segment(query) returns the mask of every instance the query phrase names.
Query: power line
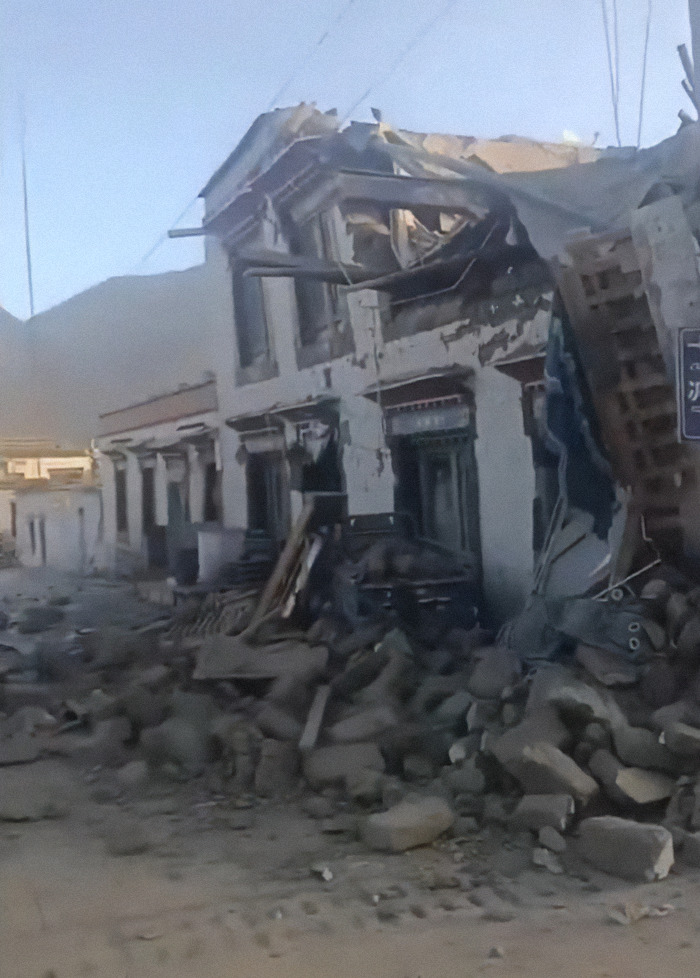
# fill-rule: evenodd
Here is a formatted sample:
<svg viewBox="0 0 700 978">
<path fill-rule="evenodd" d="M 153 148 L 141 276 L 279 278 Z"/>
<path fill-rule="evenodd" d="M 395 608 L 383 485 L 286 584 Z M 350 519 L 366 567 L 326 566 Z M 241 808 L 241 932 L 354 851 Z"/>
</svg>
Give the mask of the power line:
<svg viewBox="0 0 700 978">
<path fill-rule="evenodd" d="M 615 68 L 613 65 L 613 56 L 612 52 L 607 7 L 607 0 L 601 0 L 601 5 L 605 34 L 607 56 L 615 127 L 618 146 L 621 147 L 621 142 L 619 121 L 618 98 L 618 93 L 616 79 L 619 79 L 619 71 L 617 53 L 617 29 L 615 25 L 615 44 L 616 49 Z M 617 23 L 617 9 L 615 0 L 613 0 L 614 4 L 615 18 L 615 24 Z"/>
<path fill-rule="evenodd" d="M 341 121 L 342 126 L 355 111 L 369 96 L 376 88 L 384 85 L 394 73 L 413 48 L 431 32 L 440 20 L 444 18 L 460 0 L 447 0 L 430 21 L 415 34 L 399 53 L 386 72 L 373 82 L 360 97 L 349 108 Z"/>
<path fill-rule="evenodd" d="M 131 269 L 132 274 L 144 265 L 152 256 L 168 239 L 168 230 L 166 230 L 157 240 L 153 245 Z M 187 205 L 177 217 L 169 224 L 169 228 L 176 227 L 178 223 L 182 220 L 199 198 L 198 193 Z"/>
<path fill-rule="evenodd" d="M 321 46 L 331 37 L 334 30 L 344 19 L 357 0 L 347 0 L 336 16 L 330 22 L 302 62 L 293 71 L 279 88 L 266 107 L 265 112 L 271 111 L 291 84 L 299 75 L 313 60 Z M 168 239 L 168 231 L 166 230 L 153 245 L 133 267 L 134 272 L 143 266 L 152 256 Z M 198 199 L 198 195 L 192 199 L 178 216 L 168 227 L 172 228 L 177 226 Z"/>
<path fill-rule="evenodd" d="M 641 141 L 645 92 L 646 75 L 651 18 L 652 14 L 652 0 L 648 0 L 647 14 L 641 78 L 638 126 L 636 147 L 639 148 Z"/>
<path fill-rule="evenodd" d="M 321 46 L 331 37 L 334 30 L 344 19 L 357 0 L 348 0 L 336 16 L 321 34 L 302 62 L 293 70 L 277 91 L 264 110 L 268 112 L 274 108 L 292 83 L 313 60 Z"/>
</svg>

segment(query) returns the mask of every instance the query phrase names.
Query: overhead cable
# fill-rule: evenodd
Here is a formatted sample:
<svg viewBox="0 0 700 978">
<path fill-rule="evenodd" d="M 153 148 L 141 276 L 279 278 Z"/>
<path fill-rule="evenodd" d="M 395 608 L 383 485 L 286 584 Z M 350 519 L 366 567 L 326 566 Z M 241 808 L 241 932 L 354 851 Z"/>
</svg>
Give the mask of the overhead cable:
<svg viewBox="0 0 700 978">
<path fill-rule="evenodd" d="M 348 109 L 341 121 L 342 126 L 355 111 L 370 95 L 375 89 L 385 84 L 398 68 L 414 47 L 428 35 L 460 0 L 447 0 L 437 12 L 411 39 L 401 50 L 384 74 L 379 76 Z"/>
</svg>

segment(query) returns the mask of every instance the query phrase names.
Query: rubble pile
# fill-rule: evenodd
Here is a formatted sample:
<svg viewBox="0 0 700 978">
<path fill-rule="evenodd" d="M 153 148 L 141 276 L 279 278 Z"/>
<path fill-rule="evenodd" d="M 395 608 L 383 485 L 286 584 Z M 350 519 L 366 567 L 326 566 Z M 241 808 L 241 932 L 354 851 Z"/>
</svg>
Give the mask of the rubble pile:
<svg viewBox="0 0 700 978">
<path fill-rule="evenodd" d="M 98 772 L 116 795 L 134 795 L 159 778 L 178 783 L 200 778 L 214 795 L 237 806 L 260 804 L 262 799 L 297 800 L 311 816 L 352 828 L 370 848 L 395 852 L 432 842 L 448 830 L 460 835 L 491 825 L 530 839 L 532 864 L 554 873 L 566 872 L 570 857 L 630 880 L 654 880 L 666 876 L 676 856 L 700 867 L 700 589 L 673 590 L 664 579 L 649 580 L 637 596 L 616 594 L 584 605 L 623 622 L 629 639 L 623 647 L 613 629 L 600 633 L 599 645 L 574 639 L 571 633 L 596 631 L 581 618 L 583 605 L 558 616 L 559 652 L 544 662 L 509 645 L 510 628 L 494 637 L 480 628 L 454 628 L 430 647 L 407 635 L 395 618 L 375 617 L 352 630 L 323 615 L 304 633 L 264 623 L 255 636 L 215 634 L 173 645 L 163 624 L 132 630 L 113 627 L 55 639 L 48 625 L 31 658 L 5 646 L 2 651 L 0 767 L 28 763 L 49 755 L 69 758 L 86 772 Z"/>
</svg>

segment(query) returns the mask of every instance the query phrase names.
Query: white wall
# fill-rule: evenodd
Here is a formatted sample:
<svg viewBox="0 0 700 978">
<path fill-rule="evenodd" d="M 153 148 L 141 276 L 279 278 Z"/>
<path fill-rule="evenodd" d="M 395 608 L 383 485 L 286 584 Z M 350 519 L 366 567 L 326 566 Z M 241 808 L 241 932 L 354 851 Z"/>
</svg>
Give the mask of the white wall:
<svg viewBox="0 0 700 978">
<path fill-rule="evenodd" d="M 355 344 L 355 353 L 299 371 L 293 342 L 296 307 L 292 280 L 263 278 L 266 308 L 280 376 L 236 388 L 233 378 L 225 382 L 225 356 L 219 357 L 219 400 L 222 425 L 221 448 L 224 466 L 224 522 L 227 527 L 245 527 L 246 501 L 245 465 L 240 461 L 238 437 L 223 425 L 225 419 L 297 402 L 312 396 L 331 394 L 339 396 L 341 428 L 348 437 L 343 446 L 343 462 L 350 514 L 392 511 L 394 482 L 390 456 L 382 431 L 381 408 L 360 394 L 372 384 L 457 364 L 474 370 L 471 385 L 476 400 L 477 456 L 484 583 L 491 612 L 505 618 L 517 610 L 530 590 L 533 565 L 532 536 L 535 481 L 530 442 L 524 433 L 520 383 L 483 364 L 508 355 L 521 343 L 525 331 L 533 342 L 546 337 L 550 316 L 545 306 L 516 305 L 508 319 L 494 300 L 492 321 L 470 323 L 467 319 L 385 343 L 379 323 L 376 293 L 365 291 L 349 295 L 350 315 Z M 219 306 L 217 334 L 227 336 L 229 364 L 235 364 L 235 337 L 232 305 L 224 299 Z M 228 270 L 221 254 L 210 243 L 208 260 L 223 282 L 215 294 L 227 297 Z M 325 372 L 330 368 L 330 389 Z"/>
<path fill-rule="evenodd" d="M 17 496 L 17 554 L 21 562 L 27 566 L 42 566 L 39 523 L 42 518 L 45 522 L 46 544 L 46 565 L 61 570 L 86 574 L 103 568 L 103 558 L 101 544 L 101 531 L 102 527 L 100 494 L 98 490 L 74 487 L 62 490 L 19 492 Z M 35 524 L 35 550 L 32 552 L 29 526 L 32 519 Z M 81 536 L 81 522 L 84 531 Z M 83 512 L 82 521 L 80 513 L 81 508 Z"/>
</svg>

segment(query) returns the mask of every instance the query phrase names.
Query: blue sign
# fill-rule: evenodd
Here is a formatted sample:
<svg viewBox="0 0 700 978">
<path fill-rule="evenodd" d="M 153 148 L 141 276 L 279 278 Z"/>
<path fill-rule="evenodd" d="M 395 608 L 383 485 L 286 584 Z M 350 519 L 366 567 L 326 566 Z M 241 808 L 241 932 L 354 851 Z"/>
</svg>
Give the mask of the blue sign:
<svg viewBox="0 0 700 978">
<path fill-rule="evenodd" d="M 680 430 L 681 440 L 700 440 L 700 328 L 684 328 L 679 331 L 679 366 L 678 391 Z"/>
</svg>

